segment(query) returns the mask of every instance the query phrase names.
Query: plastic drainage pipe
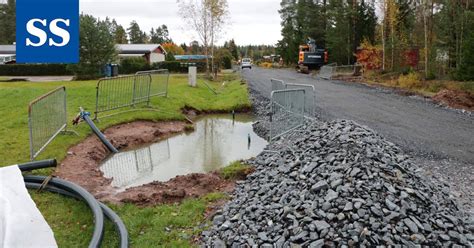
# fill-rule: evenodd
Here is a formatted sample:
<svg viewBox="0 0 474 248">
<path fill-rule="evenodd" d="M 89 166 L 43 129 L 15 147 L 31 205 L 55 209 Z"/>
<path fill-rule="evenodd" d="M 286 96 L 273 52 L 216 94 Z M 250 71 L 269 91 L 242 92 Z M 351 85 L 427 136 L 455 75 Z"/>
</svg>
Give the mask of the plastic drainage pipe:
<svg viewBox="0 0 474 248">
<path fill-rule="evenodd" d="M 119 235 L 120 239 L 120 248 L 128 248 L 128 232 L 126 226 L 120 218 L 114 211 L 104 204 L 99 202 L 99 204 L 105 216 L 114 224 L 115 228 Z M 55 193 L 74 198 L 78 200 L 82 200 L 77 194 L 67 191 L 50 185 L 46 185 L 43 189 L 48 191 L 52 193 Z M 30 189 L 38 189 L 42 188 L 42 185 L 38 183 L 26 182 L 26 187 Z"/>
<path fill-rule="evenodd" d="M 19 165 L 20 170 L 23 171 L 29 171 L 46 168 L 52 167 L 56 167 L 57 163 L 56 159 L 48 159 L 50 160 L 36 161 L 30 162 Z"/>
<path fill-rule="evenodd" d="M 100 246 L 103 236 L 104 224 L 104 216 L 101 208 L 99 204 L 95 198 L 91 194 L 81 187 L 70 182 L 55 178 L 53 178 L 47 183 L 53 186 L 70 192 L 74 192 L 77 196 L 87 204 L 92 211 L 94 218 L 94 231 L 89 246 L 89 248 L 101 247 Z M 48 178 L 43 176 L 36 176 L 28 175 L 24 177 L 25 183 L 41 184 Z"/>
<path fill-rule="evenodd" d="M 111 221 L 112 221 L 120 237 L 120 247 L 124 248 L 128 247 L 128 232 L 125 225 L 118 215 L 104 204 L 96 200 L 91 194 L 81 187 L 71 182 L 56 178 L 52 178 L 46 185 L 42 185 L 49 178 L 42 176 L 24 176 L 25 185 L 29 188 L 36 189 L 44 188 L 44 189 L 54 193 L 58 193 L 66 196 L 71 197 L 84 201 L 90 208 L 94 216 L 94 224 L 95 226 L 92 238 L 89 244 L 90 248 L 100 247 L 103 236 L 104 228 L 104 214 Z M 33 162 L 18 165 L 21 171 L 30 171 L 36 169 L 51 167 L 56 166 L 56 160 L 49 160 Z"/>
<path fill-rule="evenodd" d="M 90 117 L 90 113 L 89 112 L 85 112 L 81 107 L 80 109 L 80 115 L 83 120 L 85 120 L 92 130 L 97 136 L 101 141 L 107 148 L 110 152 L 114 153 L 118 153 L 118 151 L 106 138 L 100 130 L 99 130 Z"/>
</svg>

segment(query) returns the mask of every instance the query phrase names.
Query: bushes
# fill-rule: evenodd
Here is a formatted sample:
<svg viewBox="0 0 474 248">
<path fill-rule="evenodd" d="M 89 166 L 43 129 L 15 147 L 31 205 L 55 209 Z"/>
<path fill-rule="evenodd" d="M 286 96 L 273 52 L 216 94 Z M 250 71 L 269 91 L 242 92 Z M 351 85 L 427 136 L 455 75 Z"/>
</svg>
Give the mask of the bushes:
<svg viewBox="0 0 474 248">
<path fill-rule="evenodd" d="M 170 72 L 175 73 L 187 73 L 188 71 L 188 67 L 187 63 L 194 63 L 197 67 L 198 72 L 205 72 L 206 68 L 206 63 L 204 62 L 189 62 L 169 61 L 163 61 L 165 62 L 154 63 L 152 66 L 153 69 L 168 69 Z"/>
<path fill-rule="evenodd" d="M 149 70 L 152 68 L 151 67 L 144 58 L 140 57 L 136 57 L 134 58 L 126 58 L 122 60 L 121 61 L 119 68 L 119 73 L 122 74 L 134 74 L 139 71 L 144 71 Z"/>
<path fill-rule="evenodd" d="M 0 75 L 5 76 L 56 76 L 71 75 L 73 72 L 69 71 L 66 64 L 10 64 L 8 65 L 0 65 Z"/>
<path fill-rule="evenodd" d="M 402 75 L 398 78 L 397 83 L 397 84 L 403 88 L 414 89 L 414 88 L 418 88 L 422 86 L 422 83 L 421 78 L 418 73 L 414 72 L 410 72 L 406 75 Z"/>
</svg>

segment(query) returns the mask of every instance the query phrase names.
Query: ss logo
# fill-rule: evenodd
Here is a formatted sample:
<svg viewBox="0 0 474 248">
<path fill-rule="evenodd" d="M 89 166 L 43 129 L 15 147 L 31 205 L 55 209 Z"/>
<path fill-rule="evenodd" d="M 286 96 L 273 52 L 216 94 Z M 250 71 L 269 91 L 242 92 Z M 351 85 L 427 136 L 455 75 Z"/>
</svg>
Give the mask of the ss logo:
<svg viewBox="0 0 474 248">
<path fill-rule="evenodd" d="M 48 46 L 52 46 L 61 47 L 65 46 L 69 43 L 70 39 L 70 33 L 66 30 L 58 26 L 58 23 L 62 23 L 64 26 L 69 27 L 70 25 L 70 19 L 55 19 L 48 24 L 47 19 L 32 19 L 27 22 L 26 26 L 27 32 L 31 35 L 35 36 L 39 41 L 34 43 L 30 38 L 26 38 L 26 46 L 39 47 L 45 45 L 48 41 Z M 50 32 L 54 35 L 58 37 L 58 39 L 48 38 L 48 34 L 42 29 L 48 27 Z M 41 26 L 41 28 L 38 27 Z"/>
</svg>

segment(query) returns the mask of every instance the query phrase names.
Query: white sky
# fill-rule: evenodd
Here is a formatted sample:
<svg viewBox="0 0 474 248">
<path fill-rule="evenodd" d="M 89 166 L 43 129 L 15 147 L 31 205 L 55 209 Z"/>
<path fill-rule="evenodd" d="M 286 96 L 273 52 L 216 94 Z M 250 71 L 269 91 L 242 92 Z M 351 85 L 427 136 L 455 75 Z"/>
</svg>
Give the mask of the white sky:
<svg viewBox="0 0 474 248">
<path fill-rule="evenodd" d="M 198 37 L 190 30 L 186 29 L 184 22 L 178 14 L 178 5 L 175 0 L 80 0 L 80 10 L 85 13 L 90 14 L 96 17 L 104 18 L 108 16 L 116 19 L 118 23 L 127 28 L 132 20 L 136 20 L 143 31 L 149 32 L 152 27 L 155 28 L 163 24 L 167 25 L 172 39 L 179 44 L 184 42 L 188 43 L 195 39 L 199 41 Z M 228 0 L 229 6 L 230 18 L 227 30 L 218 43 L 221 44 L 226 40 L 234 38 L 238 45 L 257 44 L 265 44 L 274 45 L 281 38 L 280 17 L 278 13 L 280 6 L 280 0 Z"/>
</svg>

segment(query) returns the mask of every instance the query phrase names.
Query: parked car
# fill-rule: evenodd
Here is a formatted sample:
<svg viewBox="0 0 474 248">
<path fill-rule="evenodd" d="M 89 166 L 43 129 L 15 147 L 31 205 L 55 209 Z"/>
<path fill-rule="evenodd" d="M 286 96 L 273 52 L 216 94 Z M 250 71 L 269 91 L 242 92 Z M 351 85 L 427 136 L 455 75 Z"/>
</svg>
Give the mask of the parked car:
<svg viewBox="0 0 474 248">
<path fill-rule="evenodd" d="M 241 69 L 247 68 L 252 69 L 252 63 L 250 58 L 243 58 L 241 64 Z"/>
</svg>

